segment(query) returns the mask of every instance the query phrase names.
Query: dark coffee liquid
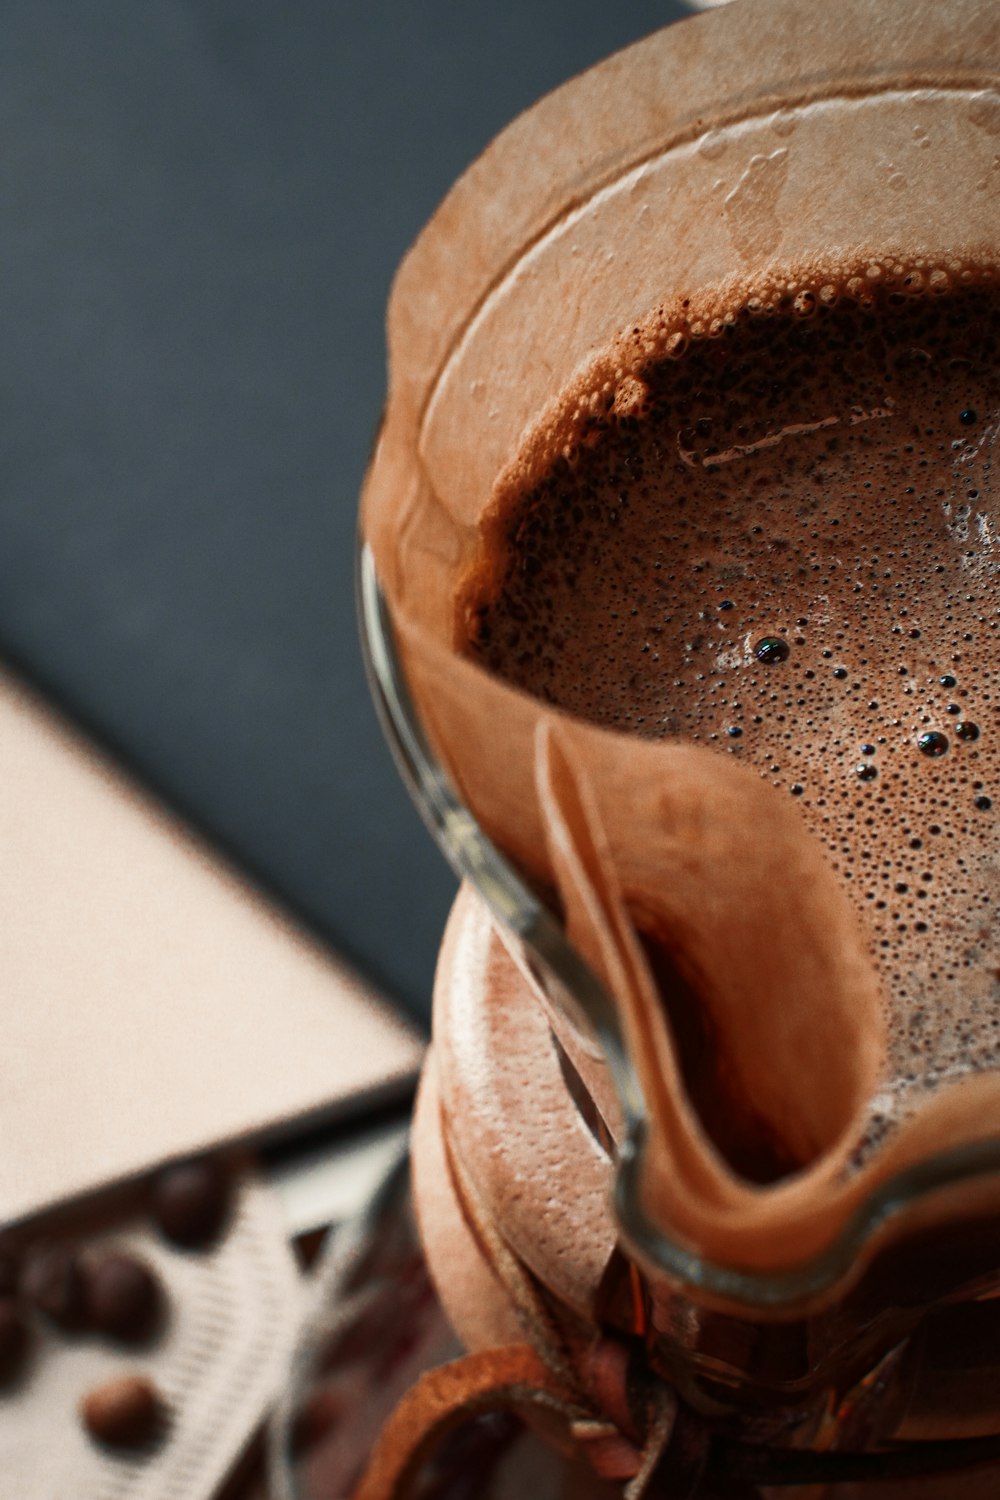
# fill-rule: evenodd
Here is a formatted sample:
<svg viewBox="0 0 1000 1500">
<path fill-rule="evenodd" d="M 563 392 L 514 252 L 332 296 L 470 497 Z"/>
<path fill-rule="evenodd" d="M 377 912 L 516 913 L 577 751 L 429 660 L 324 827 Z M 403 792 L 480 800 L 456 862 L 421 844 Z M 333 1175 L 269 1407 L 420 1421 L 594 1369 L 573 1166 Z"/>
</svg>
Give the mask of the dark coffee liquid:
<svg viewBox="0 0 1000 1500">
<path fill-rule="evenodd" d="M 858 905 L 883 972 L 890 1008 L 891 1079 L 873 1106 L 873 1132 L 943 1079 L 1000 1062 L 1000 502 L 996 467 L 1000 404 L 1000 298 L 990 270 L 882 264 L 821 282 L 798 283 L 657 335 L 670 357 L 641 363 L 577 404 L 564 452 L 503 495 L 484 529 L 484 557 L 462 601 L 470 652 L 486 666 L 535 696 L 603 726 L 651 737 L 678 736 L 743 760 L 795 801 Z M 776 889 L 768 922 L 780 923 L 781 891 Z"/>
</svg>

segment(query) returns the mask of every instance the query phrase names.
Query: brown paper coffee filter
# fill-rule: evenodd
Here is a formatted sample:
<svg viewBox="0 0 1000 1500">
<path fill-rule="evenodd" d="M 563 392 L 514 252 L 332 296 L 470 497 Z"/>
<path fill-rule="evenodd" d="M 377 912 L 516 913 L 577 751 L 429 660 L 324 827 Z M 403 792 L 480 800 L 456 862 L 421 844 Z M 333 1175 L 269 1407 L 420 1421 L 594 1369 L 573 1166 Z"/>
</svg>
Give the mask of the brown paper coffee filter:
<svg viewBox="0 0 1000 1500">
<path fill-rule="evenodd" d="M 715 756 L 673 744 L 638 767 L 622 762 L 623 778 L 602 785 L 604 817 L 622 833 L 617 854 L 605 833 L 597 795 L 587 779 L 588 739 L 544 721 L 538 727 L 538 794 L 552 869 L 562 899 L 568 936 L 615 995 L 631 1032 L 630 1047 L 660 1140 L 658 1154 L 674 1157 L 671 1175 L 724 1204 L 742 1192 L 689 1105 L 677 1057 L 679 1036 L 695 1025 L 687 1089 L 699 1099 L 704 1124 L 745 1170 L 764 1158 L 770 1176 L 840 1159 L 878 1074 L 881 1026 L 880 994 L 862 935 L 833 873 L 793 815 L 754 776 L 720 774 Z M 673 971 L 657 986 L 637 934 L 637 920 L 654 933 Z M 792 905 L 774 916 L 775 892 L 793 888 Z"/>
<path fill-rule="evenodd" d="M 844 1169 L 877 1077 L 884 1019 L 872 963 L 843 891 L 798 817 L 770 788 L 719 755 L 677 743 L 644 743 L 575 722 L 493 679 L 455 653 L 456 606 L 462 583 L 478 557 L 482 523 L 521 454 L 551 446 L 550 416 L 578 424 L 595 380 L 627 394 L 631 371 L 619 356 L 624 335 L 665 308 L 659 339 L 680 299 L 703 300 L 890 251 L 949 278 L 956 244 L 983 261 L 1000 259 L 995 160 L 1000 143 L 1000 14 L 993 0 L 844 0 L 834 9 L 796 0 L 740 0 L 740 4 L 669 28 L 560 89 L 507 130 L 456 186 L 403 265 L 390 305 L 390 399 L 365 491 L 362 523 L 391 612 L 414 702 L 435 750 L 485 831 L 545 893 L 558 892 L 571 937 L 615 994 L 651 1115 L 649 1208 L 665 1230 L 718 1260 L 752 1269 L 792 1265 L 824 1247 L 881 1179 L 943 1147 L 997 1134 L 1000 1079 L 985 1076 L 941 1094 L 850 1177 Z"/>
</svg>

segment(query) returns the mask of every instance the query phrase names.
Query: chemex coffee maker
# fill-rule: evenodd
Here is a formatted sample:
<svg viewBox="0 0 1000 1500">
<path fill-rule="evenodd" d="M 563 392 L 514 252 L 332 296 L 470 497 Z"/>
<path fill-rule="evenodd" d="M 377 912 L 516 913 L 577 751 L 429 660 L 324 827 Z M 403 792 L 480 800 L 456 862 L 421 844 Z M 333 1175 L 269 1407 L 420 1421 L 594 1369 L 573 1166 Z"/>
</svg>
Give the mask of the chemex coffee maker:
<svg viewBox="0 0 1000 1500">
<path fill-rule="evenodd" d="M 1000 1072 L 948 1079 L 875 1141 L 865 1137 L 872 1101 L 887 1084 L 886 975 L 871 959 L 872 940 L 792 799 L 711 749 L 668 738 L 652 742 L 583 722 L 487 673 L 462 649 L 458 602 L 494 499 L 527 454 L 571 464 L 596 412 L 630 412 L 646 361 L 684 355 L 680 345 L 727 335 L 726 319 L 698 312 L 757 299 L 753 311 L 810 310 L 832 287 L 864 306 L 866 277 L 896 299 L 943 296 L 1000 266 L 1000 14 L 992 0 L 742 1 L 652 35 L 560 89 L 511 125 L 458 182 L 403 264 L 389 306 L 390 390 L 362 504 L 359 591 L 370 678 L 400 767 L 431 830 L 464 883 L 444 938 L 435 993 L 434 1038 L 414 1126 L 414 1179 L 422 1236 L 441 1299 L 469 1355 L 431 1380 L 390 1428 L 360 1494 L 402 1494 L 418 1460 L 459 1411 L 511 1405 L 630 1497 L 821 1486 L 809 1494 L 993 1494 L 1000 1475 Z M 677 937 L 689 1006 L 707 1006 L 701 1047 L 722 1049 L 754 1119 L 787 1145 L 781 1169 L 749 1176 L 706 1126 L 690 1087 L 670 964 L 643 939 L 652 922 Z M 986 495 L 976 557 L 1000 593 Z M 984 944 L 999 913 L 986 888 Z"/>
</svg>

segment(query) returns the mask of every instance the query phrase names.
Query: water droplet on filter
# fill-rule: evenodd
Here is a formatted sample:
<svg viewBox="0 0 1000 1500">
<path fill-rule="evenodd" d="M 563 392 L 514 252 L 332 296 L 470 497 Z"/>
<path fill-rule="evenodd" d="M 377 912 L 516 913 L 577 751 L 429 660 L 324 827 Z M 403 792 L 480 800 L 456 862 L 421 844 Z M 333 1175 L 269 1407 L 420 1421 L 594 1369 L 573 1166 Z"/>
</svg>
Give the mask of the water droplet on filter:
<svg viewBox="0 0 1000 1500">
<path fill-rule="evenodd" d="M 790 645 L 780 637 L 765 637 L 757 643 L 754 649 L 754 654 L 757 660 L 769 665 L 783 662 L 787 660 L 790 654 Z"/>
<path fill-rule="evenodd" d="M 865 756 L 870 756 L 876 754 L 876 745 L 869 743 L 861 745 L 861 754 Z"/>
<path fill-rule="evenodd" d="M 697 147 L 699 154 L 709 160 L 717 160 L 725 151 L 727 142 L 725 136 L 717 131 L 710 131 L 700 139 Z"/>
<path fill-rule="evenodd" d="M 969 742 L 977 740 L 980 736 L 980 730 L 978 725 L 970 721 L 962 721 L 956 725 L 956 736 L 962 740 Z"/>
<path fill-rule="evenodd" d="M 979 810 L 989 810 L 992 806 L 992 800 L 989 796 L 981 795 L 975 798 L 974 805 Z"/>
<path fill-rule="evenodd" d="M 731 610 L 734 606 L 732 600 L 723 600 L 717 606 L 720 611 L 726 611 Z"/>
<path fill-rule="evenodd" d="M 965 408 L 960 414 L 960 421 L 963 425 L 970 426 L 975 424 L 977 420 L 977 414 L 975 410 L 970 408 Z"/>
<path fill-rule="evenodd" d="M 957 678 L 951 674 L 944 674 L 938 679 L 941 686 L 948 688 L 954 688 L 957 684 Z"/>
<path fill-rule="evenodd" d="M 867 763 L 860 763 L 855 768 L 855 772 L 859 779 L 866 782 L 876 779 L 878 775 L 877 767 Z"/>
<path fill-rule="evenodd" d="M 946 711 L 949 715 L 956 716 L 961 713 L 961 706 L 953 703 L 946 706 Z"/>
<path fill-rule="evenodd" d="M 938 758 L 947 751 L 949 744 L 948 737 L 939 731 L 927 731 L 919 736 L 917 743 L 918 748 L 922 754 L 932 758 Z"/>
<path fill-rule="evenodd" d="M 840 680 L 846 679 L 848 675 L 847 669 L 839 667 L 833 670 L 833 677 Z"/>
<path fill-rule="evenodd" d="M 727 730 L 727 735 L 732 738 L 737 738 L 741 737 L 743 732 L 741 727 L 737 726 L 730 726 Z"/>
<path fill-rule="evenodd" d="M 791 795 L 795 796 L 799 796 L 803 795 L 804 791 L 803 785 L 799 783 L 795 783 L 790 788 Z"/>
</svg>

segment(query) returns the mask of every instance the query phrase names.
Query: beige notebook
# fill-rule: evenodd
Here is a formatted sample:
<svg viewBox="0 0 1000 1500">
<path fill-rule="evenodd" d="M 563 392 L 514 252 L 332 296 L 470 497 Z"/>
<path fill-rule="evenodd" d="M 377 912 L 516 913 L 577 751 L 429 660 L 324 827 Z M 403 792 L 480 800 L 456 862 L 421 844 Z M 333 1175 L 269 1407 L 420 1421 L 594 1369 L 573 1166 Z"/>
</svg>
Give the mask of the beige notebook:
<svg viewBox="0 0 1000 1500">
<path fill-rule="evenodd" d="M 403 1090 L 419 1065 L 422 1041 L 374 992 L 264 899 L 13 677 L 0 670 L 0 1225 L 148 1168 L 164 1159 L 261 1132 L 329 1108 L 349 1108 L 373 1089 Z"/>
</svg>

